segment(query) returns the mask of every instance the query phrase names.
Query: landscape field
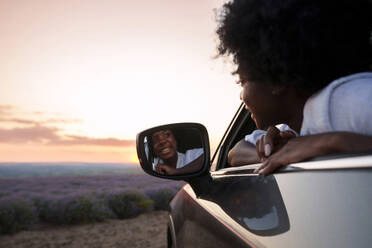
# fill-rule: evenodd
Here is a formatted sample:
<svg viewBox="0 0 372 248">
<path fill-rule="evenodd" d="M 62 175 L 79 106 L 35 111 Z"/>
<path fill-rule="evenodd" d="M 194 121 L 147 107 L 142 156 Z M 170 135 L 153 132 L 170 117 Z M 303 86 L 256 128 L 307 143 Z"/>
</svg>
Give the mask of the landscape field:
<svg viewBox="0 0 372 248">
<path fill-rule="evenodd" d="M 75 228 L 82 225 L 95 225 L 102 222 L 107 223 L 111 221 L 132 219 L 144 213 L 148 215 L 148 219 L 152 218 L 154 211 L 162 211 L 167 210 L 169 201 L 182 186 L 183 182 L 172 181 L 155 178 L 143 173 L 137 165 L 101 164 L 0 164 L 0 245 L 7 240 L 9 246 L 9 240 L 17 240 L 17 233 L 26 230 L 28 235 L 34 231 L 38 232 L 42 231 L 55 230 L 54 227 L 63 228 Z M 19 244 L 27 243 L 27 239 L 22 238 L 23 241 L 14 247 L 24 247 Z M 166 215 L 164 211 L 157 214 L 164 219 Z M 162 224 L 163 220 L 154 221 Z"/>
</svg>

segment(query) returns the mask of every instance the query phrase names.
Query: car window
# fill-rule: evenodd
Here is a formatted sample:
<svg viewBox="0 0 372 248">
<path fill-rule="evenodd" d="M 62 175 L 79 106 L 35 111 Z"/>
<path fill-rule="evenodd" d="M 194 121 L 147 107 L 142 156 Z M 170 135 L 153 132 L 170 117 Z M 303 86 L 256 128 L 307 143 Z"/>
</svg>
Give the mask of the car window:
<svg viewBox="0 0 372 248">
<path fill-rule="evenodd" d="M 237 117 L 233 121 L 228 132 L 222 141 L 221 145 L 217 151 L 215 155 L 216 157 L 213 165 L 211 171 L 213 171 L 225 168 L 230 167 L 227 161 L 227 156 L 229 151 L 236 143 L 242 139 L 248 134 L 255 130 L 256 126 L 254 122 L 251 118 L 250 114 L 242 105 L 238 111 Z"/>
</svg>

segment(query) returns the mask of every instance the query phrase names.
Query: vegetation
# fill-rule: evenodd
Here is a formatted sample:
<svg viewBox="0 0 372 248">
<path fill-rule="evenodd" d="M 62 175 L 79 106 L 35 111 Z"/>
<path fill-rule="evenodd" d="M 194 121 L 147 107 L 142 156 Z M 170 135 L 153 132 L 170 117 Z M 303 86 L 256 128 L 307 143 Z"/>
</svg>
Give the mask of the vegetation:
<svg viewBox="0 0 372 248">
<path fill-rule="evenodd" d="M 77 176 L 22 177 L 8 178 L 0 178 L 0 234 L 10 234 L 31 228 L 37 223 L 42 222 L 60 225 L 69 225 L 98 222 L 111 218 L 123 219 L 135 217 L 143 212 L 155 210 L 166 210 L 170 201 L 178 190 L 182 187 L 183 182 L 169 181 L 152 177 L 142 173 L 128 175 L 123 174 L 115 175 Z"/>
</svg>

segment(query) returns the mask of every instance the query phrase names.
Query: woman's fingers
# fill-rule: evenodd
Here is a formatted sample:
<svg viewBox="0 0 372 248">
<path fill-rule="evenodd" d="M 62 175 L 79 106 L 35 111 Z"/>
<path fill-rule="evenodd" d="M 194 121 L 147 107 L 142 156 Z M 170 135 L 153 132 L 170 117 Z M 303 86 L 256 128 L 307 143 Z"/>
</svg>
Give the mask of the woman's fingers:
<svg viewBox="0 0 372 248">
<path fill-rule="evenodd" d="M 256 144 L 256 150 L 259 157 L 261 161 L 270 156 L 273 152 L 275 148 L 275 140 L 279 138 L 280 136 L 280 132 L 276 127 L 272 126 L 271 126 L 267 129 L 267 133 L 261 137 L 261 138 Z"/>
<path fill-rule="evenodd" d="M 267 135 L 263 135 L 264 139 L 263 141 L 264 145 L 262 146 L 264 146 L 263 150 L 264 148 L 264 153 L 265 157 L 269 157 L 270 156 L 272 152 L 272 148 L 274 148 L 272 137 L 271 137 Z"/>
<path fill-rule="evenodd" d="M 280 133 L 279 129 L 273 126 L 270 126 L 267 130 L 267 132 L 265 136 L 264 137 L 264 143 L 265 141 L 264 148 L 265 156 L 267 157 L 271 155 L 274 149 L 274 141 L 279 137 Z"/>
<path fill-rule="evenodd" d="M 289 165 L 289 164 L 298 162 L 315 156 L 321 154 L 323 149 L 320 150 L 318 146 L 316 145 L 318 137 L 312 136 L 306 136 L 294 138 L 289 140 L 282 148 L 267 159 L 259 168 L 255 170 L 255 173 L 263 174 L 266 175 L 271 173 L 281 167 Z"/>
<path fill-rule="evenodd" d="M 263 162 L 263 164 L 257 169 L 253 172 L 262 174 L 262 173 L 266 174 L 271 172 L 275 170 L 276 168 L 280 166 L 281 165 L 276 164 L 272 164 L 267 158 L 271 156 L 274 152 L 278 150 L 278 149 L 279 148 L 275 146 L 281 146 L 280 141 L 280 139 L 284 139 L 288 140 L 296 135 L 291 132 L 283 132 L 283 136 L 279 129 L 273 126 L 271 126 L 267 129 L 267 133 L 261 137 L 261 139 L 257 142 L 256 146 L 256 150 L 261 162 Z"/>
<path fill-rule="evenodd" d="M 256 146 L 257 153 L 261 161 L 265 158 L 264 144 L 265 146 L 264 139 L 265 135 L 263 135 L 257 143 Z"/>
<path fill-rule="evenodd" d="M 164 168 L 165 168 L 163 164 L 158 163 L 155 168 L 157 173 L 161 174 L 165 174 L 166 172 Z"/>
<path fill-rule="evenodd" d="M 254 173 L 262 174 L 265 175 L 269 174 L 273 172 L 279 168 L 283 166 L 289 164 L 285 162 L 284 163 L 282 155 L 283 156 L 279 151 L 279 154 L 275 154 L 271 157 L 265 160 L 260 167 L 255 170 Z"/>
<path fill-rule="evenodd" d="M 160 174 L 163 174 L 161 168 L 162 167 L 158 164 L 156 167 L 156 171 Z"/>
<path fill-rule="evenodd" d="M 155 168 L 158 173 L 164 175 L 171 175 L 175 174 L 176 170 L 176 168 L 174 168 L 168 165 L 164 164 L 157 164 L 157 166 Z"/>
<path fill-rule="evenodd" d="M 286 139 L 288 139 L 296 137 L 296 134 L 291 131 L 283 131 L 285 132 L 280 132 L 280 137 Z"/>
</svg>

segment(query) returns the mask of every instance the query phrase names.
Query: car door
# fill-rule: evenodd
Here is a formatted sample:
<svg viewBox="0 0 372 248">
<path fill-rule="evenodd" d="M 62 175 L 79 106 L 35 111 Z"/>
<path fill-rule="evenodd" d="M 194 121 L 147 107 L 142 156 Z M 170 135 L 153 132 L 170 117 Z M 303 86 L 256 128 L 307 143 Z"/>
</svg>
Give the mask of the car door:
<svg viewBox="0 0 372 248">
<path fill-rule="evenodd" d="M 201 180 L 206 190 L 201 194 L 196 194 L 188 184 L 176 196 L 171 203 L 171 218 L 174 223 L 176 247 L 368 247 L 372 240 L 370 233 L 372 229 L 372 223 L 368 217 L 372 215 L 372 195 L 371 191 L 372 181 L 372 157 L 369 153 L 361 156 L 340 156 L 296 164 L 284 170 L 268 176 L 258 176 L 252 172 L 258 165 L 243 166 L 229 169 L 227 162 L 227 153 L 232 146 L 246 134 L 253 130 L 254 125 L 249 115 L 244 109 L 240 108 L 232 123 L 217 152 L 217 161 L 211 168 L 210 175 Z"/>
<path fill-rule="evenodd" d="M 219 154 L 217 166 L 213 166 L 209 176 L 199 179 L 206 189 L 198 198 L 190 185 L 185 186 L 176 196 L 171 203 L 171 219 L 175 228 L 174 232 L 177 247 L 262 247 L 255 235 L 261 235 L 265 236 L 278 234 L 286 231 L 289 227 L 288 217 L 274 177 L 263 178 L 253 174 L 251 168 L 231 173 L 216 169 L 226 167 L 227 153 L 234 141 L 242 139 L 242 133 L 253 131 L 255 126 L 248 114 L 241 105 L 216 153 Z"/>
</svg>

